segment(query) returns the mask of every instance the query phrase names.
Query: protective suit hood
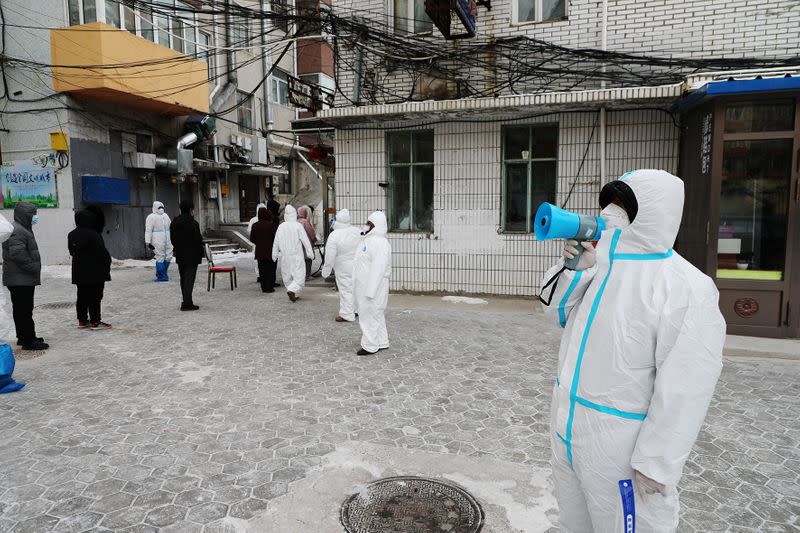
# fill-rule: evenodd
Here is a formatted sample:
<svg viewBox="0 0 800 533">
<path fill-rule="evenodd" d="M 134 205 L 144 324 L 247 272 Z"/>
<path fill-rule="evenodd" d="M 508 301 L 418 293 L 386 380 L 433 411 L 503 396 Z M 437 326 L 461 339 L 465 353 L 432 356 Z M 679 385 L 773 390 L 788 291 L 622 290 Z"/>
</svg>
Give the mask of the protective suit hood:
<svg viewBox="0 0 800 533">
<path fill-rule="evenodd" d="M 297 209 L 297 214 L 299 219 L 308 219 L 309 217 L 309 213 L 310 209 L 309 208 L 305 206 L 301 206 L 301 207 Z"/>
<path fill-rule="evenodd" d="M 341 209 L 336 214 L 336 219 L 334 229 L 343 229 L 351 226 L 351 220 L 349 210 L 345 209 Z"/>
<path fill-rule="evenodd" d="M 297 211 L 292 205 L 286 205 L 284 212 L 284 222 L 297 222 Z"/>
<path fill-rule="evenodd" d="M 679 230 L 684 202 L 684 185 L 681 179 L 663 170 L 642 169 L 630 172 L 621 178 L 634 192 L 638 205 L 638 211 L 632 223 L 623 230 L 619 242 L 618 251 L 637 253 L 663 253 L 672 248 Z"/>
<path fill-rule="evenodd" d="M 159 201 L 154 201 L 153 204 L 152 209 L 152 213 L 158 215 L 158 210 L 165 207 L 163 203 Z"/>
<path fill-rule="evenodd" d="M 26 202 L 21 202 L 16 204 L 14 211 L 14 220 L 25 228 L 29 230 L 32 228 L 32 219 L 37 209 L 33 204 Z"/>
<path fill-rule="evenodd" d="M 373 223 L 374 227 L 369 233 L 369 235 L 373 234 L 382 235 L 386 235 L 388 232 L 388 227 L 387 220 L 385 214 L 381 211 L 375 211 L 368 217 L 368 221 Z"/>
</svg>

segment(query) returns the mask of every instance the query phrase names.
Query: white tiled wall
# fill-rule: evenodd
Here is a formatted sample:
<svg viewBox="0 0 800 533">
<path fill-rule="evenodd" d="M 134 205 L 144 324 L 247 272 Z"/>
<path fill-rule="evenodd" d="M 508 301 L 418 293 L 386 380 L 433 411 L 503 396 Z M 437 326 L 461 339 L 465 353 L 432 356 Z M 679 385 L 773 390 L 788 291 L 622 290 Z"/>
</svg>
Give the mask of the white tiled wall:
<svg viewBox="0 0 800 533">
<path fill-rule="evenodd" d="M 536 242 L 532 235 L 513 235 L 500 233 L 501 175 L 501 126 L 512 122 L 487 122 L 483 123 L 444 123 L 431 126 L 435 133 L 434 234 L 390 234 L 393 251 L 393 290 L 459 292 L 530 296 L 536 294 L 543 274 L 560 254 L 560 244 L 551 242 Z M 337 208 L 349 208 L 355 223 L 363 224 L 371 211 L 386 209 L 387 192 L 377 184 L 388 181 L 385 154 L 385 129 L 339 129 L 336 134 L 337 172 Z M 607 162 L 608 180 L 636 168 L 660 168 L 676 173 L 678 158 L 678 131 L 668 114 L 655 110 L 608 112 L 607 143 Z M 595 209 L 600 188 L 598 131 L 588 143 L 598 113 L 590 111 L 583 113 L 567 113 L 518 123 L 555 123 L 559 124 L 558 203 L 562 203 L 573 181 L 578 180 L 567 208 L 588 212 Z M 585 152 L 586 157 L 580 174 L 578 169 Z M 396 123 L 387 127 L 403 127 Z"/>
</svg>

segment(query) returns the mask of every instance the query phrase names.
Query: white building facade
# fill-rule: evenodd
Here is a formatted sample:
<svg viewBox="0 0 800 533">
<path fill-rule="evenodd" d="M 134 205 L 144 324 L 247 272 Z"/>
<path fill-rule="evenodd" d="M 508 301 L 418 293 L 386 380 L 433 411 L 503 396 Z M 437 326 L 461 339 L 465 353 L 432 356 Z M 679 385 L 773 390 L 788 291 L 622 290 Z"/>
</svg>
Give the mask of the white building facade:
<svg viewBox="0 0 800 533">
<path fill-rule="evenodd" d="M 800 8 L 794 1 L 674 2 L 669 0 L 575 1 L 493 0 L 490 11 L 478 6 L 476 40 L 490 41 L 523 36 L 571 49 L 588 49 L 679 59 L 685 63 L 660 79 L 658 75 L 638 84 L 621 78 L 603 81 L 599 68 L 596 76 L 576 81 L 543 74 L 541 85 L 533 78 L 518 83 L 504 83 L 496 68 L 463 78 L 472 83 L 472 95 L 461 93 L 458 64 L 416 71 L 395 56 L 403 52 L 380 49 L 371 41 L 340 44 L 336 80 L 348 104 L 321 112 L 321 124 L 335 129 L 336 208 L 349 208 L 355 221 L 365 221 L 371 210 L 386 210 L 393 250 L 392 290 L 536 296 L 544 273 L 559 258 L 563 242 L 537 242 L 532 233 L 532 215 L 543 200 L 581 212 L 597 212 L 600 187 L 634 168 L 659 168 L 683 177 L 687 185 L 685 223 L 675 248 L 680 252 L 683 243 L 700 269 L 717 278 L 723 298 L 740 301 L 744 290 L 762 290 L 765 285 L 727 287 L 731 273 L 716 254 L 717 228 L 722 226 L 726 201 L 726 179 L 735 177 L 728 169 L 737 164 L 724 141 L 735 118 L 792 114 L 800 108 L 800 69 L 779 67 L 784 58 L 796 62 L 800 48 Z M 424 1 L 391 0 L 377 4 L 359 0 L 334 2 L 334 13 L 364 20 L 395 35 L 416 32 L 415 38 L 458 54 L 470 41 L 446 41 L 424 18 Z M 757 264 L 759 221 L 740 222 L 741 242 L 750 240 L 755 248 L 746 252 L 742 248 L 739 262 L 750 261 L 754 280 L 780 276 L 783 285 L 773 285 L 782 306 L 792 293 L 800 298 L 800 283 L 790 280 L 788 263 L 779 267 Z M 746 71 L 698 74 L 687 68 L 688 60 L 749 58 L 737 65 Z M 686 118 L 713 108 L 714 120 L 719 120 L 719 145 L 712 143 L 710 129 L 703 143 L 698 120 Z M 797 224 L 797 207 L 777 213 L 788 229 L 787 247 Z M 776 137 L 795 137 L 800 130 L 796 121 L 777 125 Z M 764 326 L 778 328 L 787 310 L 764 314 Z M 785 196 L 798 170 L 786 170 Z M 766 131 L 755 123 L 736 131 Z M 699 158 L 710 159 L 701 173 Z M 398 21 L 395 11 L 408 14 Z"/>
</svg>

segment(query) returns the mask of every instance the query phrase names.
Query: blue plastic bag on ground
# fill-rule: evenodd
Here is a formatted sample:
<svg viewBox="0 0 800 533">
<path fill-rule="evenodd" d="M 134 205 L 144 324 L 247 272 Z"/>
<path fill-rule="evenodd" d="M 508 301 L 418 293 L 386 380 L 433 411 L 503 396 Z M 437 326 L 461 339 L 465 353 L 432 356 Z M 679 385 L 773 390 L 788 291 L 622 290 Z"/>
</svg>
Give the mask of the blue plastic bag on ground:
<svg viewBox="0 0 800 533">
<path fill-rule="evenodd" d="M 15 361 L 12 349 L 8 344 L 0 344 L 0 394 L 15 392 L 23 388 L 26 384 L 17 382 L 12 377 L 15 366 Z"/>
</svg>

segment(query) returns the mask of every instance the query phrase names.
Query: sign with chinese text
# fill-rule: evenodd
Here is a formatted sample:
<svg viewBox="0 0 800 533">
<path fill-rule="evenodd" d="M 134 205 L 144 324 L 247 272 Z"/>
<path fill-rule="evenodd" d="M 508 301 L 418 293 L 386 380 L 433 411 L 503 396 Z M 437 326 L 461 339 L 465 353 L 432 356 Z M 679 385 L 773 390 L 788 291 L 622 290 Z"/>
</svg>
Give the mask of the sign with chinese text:
<svg viewBox="0 0 800 533">
<path fill-rule="evenodd" d="M 13 208 L 18 202 L 29 202 L 40 208 L 54 208 L 58 206 L 55 159 L 48 154 L 28 160 L 4 162 L 0 167 L 0 207 L 5 208 Z"/>
</svg>

